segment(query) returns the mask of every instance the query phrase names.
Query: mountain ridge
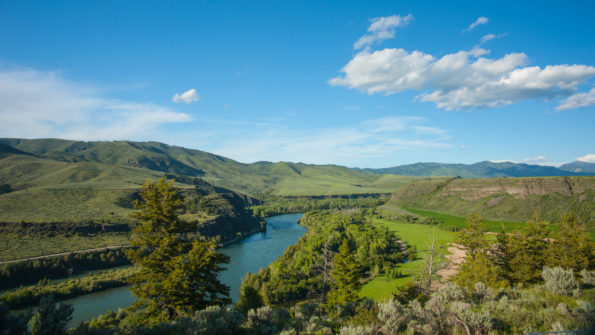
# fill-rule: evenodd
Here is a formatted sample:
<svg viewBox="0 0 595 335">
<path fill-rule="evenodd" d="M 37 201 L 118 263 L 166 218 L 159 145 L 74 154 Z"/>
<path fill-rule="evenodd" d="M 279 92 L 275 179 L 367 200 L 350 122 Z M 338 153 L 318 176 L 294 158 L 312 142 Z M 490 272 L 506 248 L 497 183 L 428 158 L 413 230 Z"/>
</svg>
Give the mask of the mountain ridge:
<svg viewBox="0 0 595 335">
<path fill-rule="evenodd" d="M 390 174 L 416 176 L 456 176 L 466 178 L 489 178 L 512 177 L 542 177 L 565 176 L 587 176 L 595 174 L 595 169 L 591 172 L 583 173 L 551 166 L 533 165 L 521 163 L 507 162 L 497 162 L 483 161 L 471 164 L 455 163 L 422 162 L 385 168 L 371 169 L 373 168 L 361 169 L 369 172 L 381 174 Z M 591 164 L 595 166 L 592 162 L 584 164 Z"/>
<path fill-rule="evenodd" d="M 390 193 L 411 179 L 411 177 L 383 176 L 336 165 L 320 165 L 286 162 L 269 163 L 261 162 L 246 164 L 221 156 L 199 150 L 173 146 L 158 142 L 106 141 L 91 142 L 55 139 L 23 139 L 0 138 L 0 143 L 53 162 L 74 163 L 85 162 L 139 168 L 157 172 L 199 177 L 212 184 L 244 193 L 253 194 L 271 192 L 280 195 L 320 195 L 362 193 Z"/>
</svg>

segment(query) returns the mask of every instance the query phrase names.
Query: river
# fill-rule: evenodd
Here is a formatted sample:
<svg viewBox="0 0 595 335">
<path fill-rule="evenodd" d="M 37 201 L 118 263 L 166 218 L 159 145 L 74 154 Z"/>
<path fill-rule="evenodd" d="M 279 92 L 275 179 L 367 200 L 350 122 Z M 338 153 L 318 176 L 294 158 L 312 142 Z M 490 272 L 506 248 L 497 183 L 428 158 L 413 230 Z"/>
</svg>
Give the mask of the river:
<svg viewBox="0 0 595 335">
<path fill-rule="evenodd" d="M 230 286 L 230 296 L 235 303 L 239 297 L 240 282 L 247 272 L 254 273 L 267 266 L 281 255 L 287 247 L 293 244 L 306 232 L 306 228 L 296 223 L 303 214 L 299 214 L 286 214 L 267 218 L 267 228 L 266 232 L 254 234 L 232 245 L 219 249 L 220 252 L 230 256 L 230 263 L 225 265 L 227 269 L 218 276 L 222 282 Z M 120 287 L 78 297 L 63 301 L 74 306 L 73 319 L 69 322 L 68 327 L 74 327 L 83 321 L 89 321 L 94 317 L 108 311 L 130 306 L 136 299 L 130 292 L 127 287 Z"/>
</svg>

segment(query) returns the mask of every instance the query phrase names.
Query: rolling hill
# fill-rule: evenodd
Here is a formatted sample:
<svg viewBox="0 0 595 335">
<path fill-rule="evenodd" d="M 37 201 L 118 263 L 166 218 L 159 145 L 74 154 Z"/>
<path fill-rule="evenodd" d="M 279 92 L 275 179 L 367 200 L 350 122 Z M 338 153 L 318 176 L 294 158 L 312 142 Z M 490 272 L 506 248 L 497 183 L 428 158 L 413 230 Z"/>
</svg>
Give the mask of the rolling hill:
<svg viewBox="0 0 595 335">
<path fill-rule="evenodd" d="M 79 164 L 86 163 L 103 164 L 102 167 L 114 166 L 147 170 L 144 174 L 167 173 L 198 177 L 214 185 L 249 194 L 268 192 L 279 195 L 320 195 L 366 193 L 389 193 L 413 179 L 412 177 L 384 176 L 334 165 L 313 165 L 298 163 L 281 162 L 277 163 L 261 162 L 250 164 L 243 164 L 227 158 L 202 151 L 167 145 L 159 142 L 136 142 L 124 141 L 102 142 L 89 142 L 52 139 L 0 139 L 0 144 L 37 157 L 46 159 L 53 167 L 57 162 Z M 10 173 L 4 175 L 5 179 L 14 178 Z"/>
<path fill-rule="evenodd" d="M 552 223 L 556 223 L 564 212 L 573 210 L 593 229 L 595 209 L 595 177 L 538 177 L 536 178 L 513 178 L 469 179 L 453 178 L 445 180 L 417 180 L 397 190 L 391 197 L 391 203 L 398 206 L 409 207 L 440 212 L 454 215 L 463 216 L 469 213 L 480 213 L 485 217 L 492 220 L 513 221 L 520 222 L 528 220 L 535 212 Z"/>
<path fill-rule="evenodd" d="M 564 165 L 559 168 L 550 166 L 532 165 L 509 162 L 502 162 L 498 163 L 486 161 L 473 164 L 420 163 L 418 163 L 378 169 L 364 169 L 364 171 L 381 174 L 389 174 L 415 176 L 457 176 L 465 178 L 489 178 L 512 177 L 535 177 L 558 176 L 572 176 L 591 175 L 595 174 L 595 169 L 587 164 L 595 165 L 591 163 L 585 163 L 581 170 L 577 170 L 578 167 L 574 167 L 562 168 L 566 166 Z"/>
</svg>

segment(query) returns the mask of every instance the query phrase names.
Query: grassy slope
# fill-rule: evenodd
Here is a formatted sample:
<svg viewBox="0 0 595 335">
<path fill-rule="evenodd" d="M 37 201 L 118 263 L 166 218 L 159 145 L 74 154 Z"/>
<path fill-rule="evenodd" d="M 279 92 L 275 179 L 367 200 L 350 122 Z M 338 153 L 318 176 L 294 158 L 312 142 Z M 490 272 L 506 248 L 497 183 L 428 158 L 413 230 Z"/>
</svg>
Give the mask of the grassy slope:
<svg viewBox="0 0 595 335">
<path fill-rule="evenodd" d="M 141 167 L 148 170 L 200 177 L 215 185 L 250 194 L 267 191 L 280 195 L 316 195 L 370 193 L 390 193 L 397 187 L 414 178 L 412 177 L 384 176 L 333 165 L 312 165 L 288 162 L 243 164 L 230 159 L 201 151 L 172 146 L 156 142 L 131 142 L 125 141 L 103 142 L 87 142 L 52 139 L 25 140 L 20 139 L 0 139 L 0 144 L 10 145 L 16 149 L 58 162 L 85 162 L 102 163 L 114 166 Z"/>
<path fill-rule="evenodd" d="M 19 235 L 12 233 L 3 233 L 0 243 L 0 261 L 6 261 L 31 257 L 96 248 L 108 246 L 117 246 L 129 244 L 128 234 L 122 233 L 113 233 L 90 236 L 68 235 L 58 234 L 51 236 L 45 235 L 41 236 L 37 235 Z"/>
<path fill-rule="evenodd" d="M 540 177 L 538 178 L 513 178 L 434 180 L 421 180 L 415 181 L 398 190 L 393 194 L 391 202 L 395 205 L 432 211 L 458 216 L 465 216 L 469 213 L 479 213 L 488 219 L 495 221 L 516 222 L 523 222 L 531 218 L 536 211 L 545 219 L 553 223 L 557 222 L 561 214 L 569 210 L 574 210 L 591 226 L 595 211 L 595 177 Z"/>
<path fill-rule="evenodd" d="M 0 184 L 9 184 L 14 191 L 0 195 L 0 221 L 17 222 L 23 220 L 30 222 L 71 221 L 103 220 L 122 221 L 127 219 L 131 210 L 128 198 L 147 180 L 153 180 L 163 177 L 163 173 L 144 169 L 85 162 L 67 163 L 23 155 L 14 155 L 0 160 Z"/>
<path fill-rule="evenodd" d="M 416 246 L 418 251 L 418 259 L 401 265 L 398 268 L 402 274 L 401 278 L 393 279 L 388 279 L 383 275 L 379 275 L 365 285 L 360 292 L 360 297 L 367 297 L 379 301 L 390 299 L 398 287 L 413 280 L 414 276 L 420 272 L 424 262 L 423 255 L 427 253 L 427 242 L 431 236 L 431 226 L 427 225 L 401 223 L 385 220 L 375 220 L 374 224 L 380 226 L 385 227 L 396 234 L 401 239 L 405 241 L 410 245 Z M 454 233 L 436 228 L 436 237 L 441 250 L 445 250 L 446 243 L 454 241 Z"/>
</svg>

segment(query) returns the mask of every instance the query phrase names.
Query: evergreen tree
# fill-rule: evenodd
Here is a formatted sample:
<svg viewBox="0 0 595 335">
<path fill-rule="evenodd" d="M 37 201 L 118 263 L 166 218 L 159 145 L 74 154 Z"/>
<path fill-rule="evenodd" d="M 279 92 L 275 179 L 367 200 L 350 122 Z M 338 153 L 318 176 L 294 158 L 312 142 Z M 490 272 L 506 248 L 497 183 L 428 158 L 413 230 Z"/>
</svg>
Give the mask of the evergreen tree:
<svg viewBox="0 0 595 335">
<path fill-rule="evenodd" d="M 334 281 L 330 292 L 328 293 L 327 298 L 329 305 L 340 305 L 350 301 L 354 301 L 358 299 L 358 294 L 361 287 L 359 266 L 352 252 L 348 238 L 344 238 L 342 243 L 339 249 L 339 253 L 334 256 L 334 267 L 331 272 L 331 276 Z"/>
<path fill-rule="evenodd" d="M 560 267 L 564 269 L 572 269 L 577 272 L 583 269 L 591 269 L 593 266 L 593 251 L 592 244 L 589 233 L 574 212 L 571 211 L 564 214 L 561 219 L 559 226 L 559 232 L 554 241 L 550 250 L 550 265 Z"/>
<path fill-rule="evenodd" d="M 236 305 L 237 310 L 245 315 L 252 309 L 258 309 L 264 305 L 263 299 L 255 288 L 247 284 L 242 283 L 240 290 L 240 299 Z"/>
<path fill-rule="evenodd" d="M 44 296 L 41 300 L 38 310 L 29 321 L 29 326 L 32 335 L 57 335 L 66 334 L 66 324 L 72 319 L 73 306 L 67 305 L 61 303 L 55 304 L 52 296 Z"/>
<path fill-rule="evenodd" d="M 510 271 L 508 265 L 510 254 L 508 245 L 509 243 L 509 238 L 504 229 L 504 225 L 501 225 L 501 229 L 496 237 L 496 241 L 492 248 L 491 254 L 488 254 L 490 260 L 497 268 L 499 277 L 503 279 L 508 278 L 508 274 Z"/>
<path fill-rule="evenodd" d="M 549 232 L 547 228 L 547 223 L 541 220 L 536 213 L 526 224 L 524 231 L 517 227 L 513 233 L 509 238 L 508 248 L 509 254 L 507 265 L 508 265 L 508 277 L 515 282 L 534 282 L 540 280 L 542 268 L 545 266 L 548 255 L 549 244 L 548 240 Z"/>
<path fill-rule="evenodd" d="M 459 286 L 464 287 L 472 291 L 474 291 L 476 283 L 480 282 L 485 284 L 486 286 L 496 288 L 506 286 L 506 282 L 499 278 L 498 269 L 488 258 L 484 252 L 479 252 L 475 254 L 467 256 L 467 257 L 460 270 L 455 277 L 455 281 Z"/>
<path fill-rule="evenodd" d="M 487 246 L 487 242 L 484 234 L 487 230 L 485 226 L 484 219 L 481 215 L 477 214 L 468 214 L 465 221 L 466 227 L 462 230 L 456 235 L 456 241 L 465 247 L 468 254 L 473 255 L 479 252 Z"/>
<path fill-rule="evenodd" d="M 215 252 L 216 242 L 199 238 L 191 239 L 187 234 L 192 230 L 189 224 L 179 219 L 179 215 L 183 209 L 183 199 L 177 188 L 173 186 L 174 181 L 168 182 L 163 178 L 155 182 L 147 182 L 142 188 L 140 194 L 144 201 L 134 203 L 137 210 L 132 216 L 140 221 L 134 228 L 131 237 L 131 244 L 134 248 L 128 251 L 128 256 L 135 267 L 139 268 L 138 272 L 131 280 L 133 293 L 141 299 L 148 315 L 161 318 L 172 319 L 191 314 L 210 305 L 225 305 L 231 302 L 228 296 L 229 288 L 218 280 L 217 275 L 223 269 L 219 264 L 228 262 L 229 257 Z"/>
</svg>

